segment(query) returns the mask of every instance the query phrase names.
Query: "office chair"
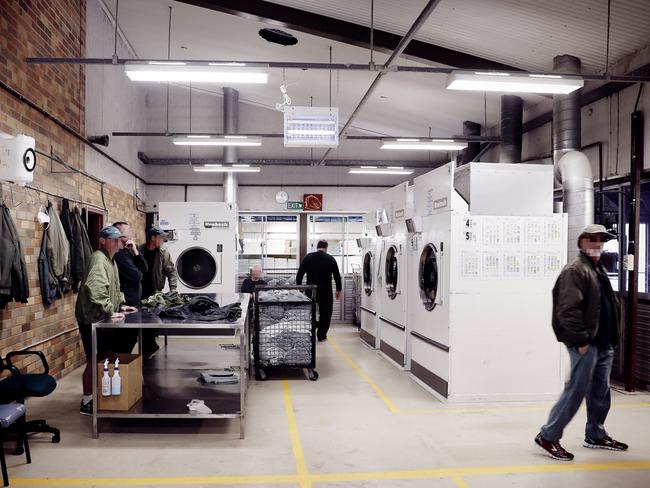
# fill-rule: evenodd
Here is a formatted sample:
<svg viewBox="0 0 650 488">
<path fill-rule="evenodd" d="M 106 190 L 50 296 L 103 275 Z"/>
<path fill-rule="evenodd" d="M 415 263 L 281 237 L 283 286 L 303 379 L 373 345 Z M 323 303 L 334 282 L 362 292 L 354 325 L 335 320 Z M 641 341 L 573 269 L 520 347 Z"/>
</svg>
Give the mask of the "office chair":
<svg viewBox="0 0 650 488">
<path fill-rule="evenodd" d="M 0 381 L 0 404 L 7 404 L 15 402 L 24 404 L 27 397 L 46 397 L 56 389 L 56 381 L 49 373 L 49 366 L 45 357 L 41 351 L 27 351 L 16 351 L 8 353 L 4 359 L 0 358 L 0 371 L 9 370 L 13 373 Z M 47 424 L 44 419 L 24 421 L 24 430 L 26 434 L 40 432 L 53 434 L 52 443 L 60 443 L 60 430 Z M 14 358 L 22 356 L 36 356 L 40 358 L 44 370 L 39 373 L 21 373 L 13 364 Z M 23 454 L 23 441 L 19 435 L 15 454 Z"/>
<path fill-rule="evenodd" d="M 4 450 L 4 442 L 5 438 L 8 433 L 18 435 L 21 440 L 24 444 L 24 450 L 26 457 L 27 464 L 31 464 L 31 458 L 27 436 L 24 429 L 26 412 L 25 405 L 18 403 L 9 403 L 11 404 L 0 405 L 0 461 L 4 486 L 9 486 L 9 482 Z"/>
</svg>

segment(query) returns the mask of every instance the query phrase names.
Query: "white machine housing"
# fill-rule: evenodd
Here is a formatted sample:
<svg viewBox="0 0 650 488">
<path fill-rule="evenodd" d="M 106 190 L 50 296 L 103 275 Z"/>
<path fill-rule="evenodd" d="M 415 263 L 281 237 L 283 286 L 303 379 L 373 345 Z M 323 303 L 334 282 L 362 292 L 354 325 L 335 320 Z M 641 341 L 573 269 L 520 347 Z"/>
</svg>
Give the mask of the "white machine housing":
<svg viewBox="0 0 650 488">
<path fill-rule="evenodd" d="M 236 206 L 221 202 L 159 202 L 159 226 L 170 233 L 166 246 L 176 267 L 178 278 L 178 291 L 184 293 L 231 293 L 236 291 L 237 249 L 237 233 L 238 214 Z"/>
<path fill-rule="evenodd" d="M 380 276 L 378 321 L 379 325 L 379 348 L 383 354 L 402 368 L 407 365 L 407 339 L 408 335 L 407 324 L 407 239 L 406 218 L 411 212 L 409 204 L 409 187 L 407 181 L 382 192 L 383 215 L 387 216 L 388 222 L 381 226 L 379 274 Z"/>
<path fill-rule="evenodd" d="M 412 237 L 416 257 L 410 260 L 409 317 L 411 349 L 411 375 L 439 398 L 451 402 L 526 401 L 554 398 L 563 386 L 563 350 L 555 338 L 551 327 L 552 287 L 567 258 L 567 220 L 565 214 L 553 214 L 552 198 L 553 182 L 553 166 L 470 163 L 455 173 L 454 164 L 450 163 L 415 179 L 415 233 Z M 482 198 L 488 191 L 482 186 L 489 182 L 491 197 Z M 455 181 L 459 183 L 463 194 L 455 189 Z M 519 191 L 516 201 L 511 196 Z"/>
<path fill-rule="evenodd" d="M 34 172 L 36 163 L 35 146 L 35 139 L 29 136 L 23 135 L 12 136 L 5 133 L 0 133 L 0 181 L 9 181 L 17 184 L 23 186 L 33 181 Z"/>
<path fill-rule="evenodd" d="M 361 278 L 361 298 L 360 339 L 370 347 L 374 349 L 379 348 L 379 331 L 377 311 L 379 291 L 378 284 L 379 279 L 378 272 L 380 261 L 380 250 L 378 245 L 380 240 L 377 236 L 377 216 L 375 212 L 364 215 L 363 230 L 363 236 L 360 240 L 362 261 Z"/>
</svg>

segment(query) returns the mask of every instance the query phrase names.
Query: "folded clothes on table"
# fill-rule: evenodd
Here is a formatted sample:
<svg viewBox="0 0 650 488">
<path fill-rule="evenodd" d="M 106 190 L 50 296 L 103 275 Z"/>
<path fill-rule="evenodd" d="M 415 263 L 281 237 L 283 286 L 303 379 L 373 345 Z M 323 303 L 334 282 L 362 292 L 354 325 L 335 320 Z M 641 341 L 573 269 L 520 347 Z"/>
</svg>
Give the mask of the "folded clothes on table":
<svg viewBox="0 0 650 488">
<path fill-rule="evenodd" d="M 202 372 L 200 375 L 200 379 L 206 384 L 214 384 L 218 385 L 225 384 L 237 384 L 239 381 L 239 373 L 233 371 L 225 370 L 215 370 L 213 371 Z"/>
<path fill-rule="evenodd" d="M 181 305 L 166 307 L 157 306 L 154 310 L 160 317 L 187 320 L 193 320 L 205 322 L 214 321 L 224 321 L 235 322 L 242 314 L 241 303 L 234 303 L 220 307 L 218 303 L 210 298 L 205 296 L 197 296 L 190 299 L 189 303 Z"/>
</svg>

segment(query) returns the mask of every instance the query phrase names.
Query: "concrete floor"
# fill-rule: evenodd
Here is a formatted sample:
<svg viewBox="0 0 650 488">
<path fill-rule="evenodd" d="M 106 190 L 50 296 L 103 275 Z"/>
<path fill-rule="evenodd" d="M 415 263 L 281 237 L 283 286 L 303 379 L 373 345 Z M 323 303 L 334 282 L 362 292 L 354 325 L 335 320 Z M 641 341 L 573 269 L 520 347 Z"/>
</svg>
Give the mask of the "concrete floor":
<svg viewBox="0 0 650 488">
<path fill-rule="evenodd" d="M 580 412 L 565 434 L 564 445 L 577 456 L 574 463 L 562 463 L 548 459 L 535 449 L 532 440 L 549 411 L 551 403 L 448 406 L 440 403 L 383 358 L 361 344 L 354 326 L 338 326 L 330 333 L 331 341 L 318 344 L 317 368 L 321 378 L 315 383 L 292 374 L 288 380 L 272 377 L 267 382 L 250 381 L 246 439 L 238 439 L 238 421 L 192 421 L 188 423 L 149 423 L 142 425 L 135 421 L 108 424 L 98 440 L 91 439 L 91 419 L 78 414 L 80 391 L 80 370 L 62 379 L 52 397 L 30 401 L 28 409 L 31 418 L 44 417 L 62 430 L 62 442 L 56 446 L 40 435 L 32 438 L 32 465 L 24 465 L 24 457 L 7 454 L 12 486 L 105 486 L 110 487 L 203 486 L 348 487 L 352 488 L 497 487 L 650 487 L 650 395 L 626 395 L 614 392 L 614 407 L 606 424 L 612 435 L 632 445 L 629 452 L 619 453 L 581 448 L 584 411 Z"/>
</svg>

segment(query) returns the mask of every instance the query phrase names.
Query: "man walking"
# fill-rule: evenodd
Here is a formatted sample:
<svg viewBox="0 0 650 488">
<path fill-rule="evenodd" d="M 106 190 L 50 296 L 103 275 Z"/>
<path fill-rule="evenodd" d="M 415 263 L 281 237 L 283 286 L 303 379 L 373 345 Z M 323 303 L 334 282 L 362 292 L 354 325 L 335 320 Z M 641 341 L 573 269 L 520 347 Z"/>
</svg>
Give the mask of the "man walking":
<svg viewBox="0 0 650 488">
<path fill-rule="evenodd" d="M 124 305 L 124 296 L 120 289 L 119 273 L 115 262 L 113 258 L 122 245 L 121 239 L 122 235 L 118 229 L 110 225 L 101 230 L 99 236 L 99 248 L 91 257 L 81 284 L 76 304 L 75 313 L 86 358 L 86 366 L 82 377 L 83 395 L 80 407 L 80 413 L 86 415 L 92 415 L 92 349 L 91 326 L 93 322 L 98 322 L 108 318 L 119 319 L 124 318 L 123 312 L 134 312 L 136 308 Z M 109 351 L 113 352 L 110 337 L 102 333 L 98 336 L 97 349 L 97 360 L 103 359 Z"/>
<path fill-rule="evenodd" d="M 317 333 L 317 337 L 320 342 L 327 340 L 327 335 L 330 325 L 333 307 L 332 284 L 332 276 L 336 285 L 336 300 L 340 299 L 342 286 L 341 282 L 341 278 L 336 260 L 332 256 L 327 253 L 328 244 L 327 241 L 322 240 L 317 243 L 317 251 L 307 254 L 301 263 L 296 278 L 296 284 L 301 285 L 305 272 L 307 275 L 307 285 L 317 285 L 316 301 L 318 306 L 319 316 Z"/>
<path fill-rule="evenodd" d="M 146 243 L 142 245 L 138 248 L 138 252 L 143 255 L 148 269 L 143 273 L 142 286 L 142 299 L 146 299 L 158 292 L 162 291 L 165 285 L 165 281 L 168 280 L 170 292 L 176 291 L 177 285 L 177 276 L 175 267 L 168 251 L 162 247 L 168 235 L 164 230 L 157 226 L 153 226 L 147 230 L 146 237 Z M 156 339 L 156 331 L 152 329 L 143 330 L 143 352 L 145 359 L 150 358 L 159 348 Z"/>
<path fill-rule="evenodd" d="M 587 406 L 587 423 L 583 445 L 588 448 L 627 451 L 628 446 L 611 438 L 606 432 L 604 425 L 611 403 L 610 385 L 609 380 L 613 362 L 613 351 L 619 341 L 619 305 L 604 268 L 600 262 L 604 242 L 613 236 L 601 225 L 587 225 L 579 237 L 578 244 L 581 253 L 562 270 L 553 290 L 553 328 L 558 340 L 566 345 L 571 359 L 571 377 L 558 401 L 551 411 L 547 424 L 543 426 L 534 441 L 548 456 L 558 460 L 571 461 L 575 456 L 559 445 L 564 429 L 574 416 L 585 398 Z"/>
</svg>

